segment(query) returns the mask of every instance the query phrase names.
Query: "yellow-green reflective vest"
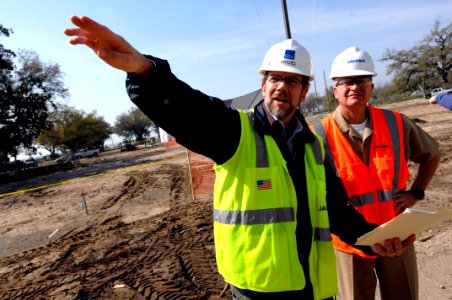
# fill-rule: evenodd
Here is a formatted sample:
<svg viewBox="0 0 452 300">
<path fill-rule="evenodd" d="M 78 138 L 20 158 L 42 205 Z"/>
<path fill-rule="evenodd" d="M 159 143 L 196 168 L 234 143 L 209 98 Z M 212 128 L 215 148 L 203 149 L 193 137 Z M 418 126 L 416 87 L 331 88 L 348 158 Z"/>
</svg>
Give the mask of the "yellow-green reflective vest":
<svg viewBox="0 0 452 300">
<path fill-rule="evenodd" d="M 227 282 L 239 288 L 262 292 L 275 292 L 301 290 L 305 287 L 305 278 L 298 256 L 295 230 L 297 225 L 297 202 L 296 193 L 284 159 L 276 143 L 271 136 L 259 136 L 253 129 L 251 125 L 253 114 L 240 111 L 242 133 L 237 151 L 232 158 L 222 165 L 215 165 L 216 179 L 214 190 L 214 234 L 218 269 Z M 323 299 L 337 294 L 337 286 L 335 258 L 330 236 L 328 214 L 326 204 L 326 187 L 323 163 L 324 153 L 322 140 L 318 135 L 316 141 L 305 146 L 305 158 L 308 198 L 311 221 L 313 226 L 312 243 L 309 259 L 310 269 L 310 278 L 313 286 L 315 299 Z"/>
</svg>

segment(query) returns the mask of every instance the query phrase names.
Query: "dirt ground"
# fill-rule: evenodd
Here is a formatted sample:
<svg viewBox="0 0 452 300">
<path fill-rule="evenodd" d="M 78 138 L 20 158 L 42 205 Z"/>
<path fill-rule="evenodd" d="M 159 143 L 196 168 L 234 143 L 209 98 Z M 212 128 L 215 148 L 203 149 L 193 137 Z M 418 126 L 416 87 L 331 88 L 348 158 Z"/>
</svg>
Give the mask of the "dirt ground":
<svg viewBox="0 0 452 300">
<path fill-rule="evenodd" d="M 10 193 L 0 196 L 0 299 L 230 299 L 230 294 L 223 280 L 216 271 L 212 233 L 212 189 L 214 178 L 211 161 L 180 147 L 141 149 L 128 153 L 104 154 L 95 159 L 82 160 L 79 169 L 11 185 L 0 186 L 0 193 Z M 422 99 L 387 106 L 408 115 L 440 142 L 442 156 L 441 164 L 426 194 L 426 200 L 419 203 L 418 207 L 428 209 L 451 209 L 452 163 L 452 139 L 451 135 L 452 113 L 439 105 L 432 105 Z M 450 219 L 419 235 L 416 243 L 419 269 L 420 299 L 452 299 L 452 273 L 451 264 L 452 232 Z M 86 172 L 92 165 L 109 167 Z M 25 190 L 46 184 L 50 185 L 41 189 Z M 316 122 L 316 118 L 308 117 L 308 122 Z M 187 163 L 188 155 L 192 163 Z"/>
</svg>

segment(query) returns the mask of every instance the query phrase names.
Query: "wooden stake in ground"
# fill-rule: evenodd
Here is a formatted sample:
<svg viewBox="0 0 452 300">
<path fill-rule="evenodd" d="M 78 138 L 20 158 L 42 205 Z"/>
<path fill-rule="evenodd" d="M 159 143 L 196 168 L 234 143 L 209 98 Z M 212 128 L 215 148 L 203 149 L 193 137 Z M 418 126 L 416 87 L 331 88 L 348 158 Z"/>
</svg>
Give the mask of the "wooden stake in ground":
<svg viewBox="0 0 452 300">
<path fill-rule="evenodd" d="M 85 198 L 85 194 L 83 190 L 81 195 L 82 197 L 82 209 L 85 208 L 85 211 L 88 216 L 88 209 L 87 204 Z"/>
<path fill-rule="evenodd" d="M 185 148 L 186 152 L 187 162 L 188 166 L 188 170 L 190 186 L 192 196 L 192 200 L 195 200 L 194 190 L 192 174 L 191 169 L 189 154 L 189 152 L 187 148 Z"/>
</svg>

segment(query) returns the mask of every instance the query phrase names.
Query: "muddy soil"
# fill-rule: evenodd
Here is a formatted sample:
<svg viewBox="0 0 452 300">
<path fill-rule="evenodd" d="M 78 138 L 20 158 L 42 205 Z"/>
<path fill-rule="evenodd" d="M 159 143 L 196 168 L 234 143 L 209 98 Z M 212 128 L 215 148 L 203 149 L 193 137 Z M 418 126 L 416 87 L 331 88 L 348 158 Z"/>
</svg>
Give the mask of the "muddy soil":
<svg viewBox="0 0 452 300">
<path fill-rule="evenodd" d="M 23 190 L 0 198 L 0 299 L 230 299 L 230 292 L 216 270 L 212 232 L 212 190 L 214 178 L 211 161 L 178 146 L 169 148 L 143 149 L 132 152 L 101 156 L 95 160 L 81 162 L 80 170 L 100 162 L 113 167 L 85 175 L 63 176 L 64 180 L 40 178 L 11 187 L 0 187 L 6 191 Z M 452 182 L 452 139 L 451 135 L 452 113 L 438 105 L 431 105 L 424 99 L 389 106 L 417 120 L 418 124 L 438 140 L 441 146 L 442 158 L 440 167 L 426 193 L 427 199 L 417 205 L 420 209 L 450 209 L 452 202 L 451 190 Z M 416 244 L 418 256 L 420 287 L 420 299 L 452 299 L 452 272 L 450 268 L 452 239 L 450 219 L 419 235 Z M 136 161 L 133 166 L 110 163 L 121 160 Z M 26 192 L 27 188 L 46 185 L 51 181 L 54 185 Z M 308 117 L 308 121 L 315 122 L 317 117 Z"/>
</svg>

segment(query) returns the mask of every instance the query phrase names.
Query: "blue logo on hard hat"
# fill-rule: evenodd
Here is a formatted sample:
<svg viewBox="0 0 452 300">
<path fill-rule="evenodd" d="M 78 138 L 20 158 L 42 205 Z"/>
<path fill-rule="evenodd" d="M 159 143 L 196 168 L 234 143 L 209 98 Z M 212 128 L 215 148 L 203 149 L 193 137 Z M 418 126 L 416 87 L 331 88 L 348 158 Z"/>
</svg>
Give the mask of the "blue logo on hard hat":
<svg viewBox="0 0 452 300">
<path fill-rule="evenodd" d="M 294 60 L 295 58 L 295 51 L 293 50 L 286 50 L 284 56 L 285 59 L 289 59 Z"/>
<path fill-rule="evenodd" d="M 346 62 L 348 63 L 364 63 L 367 61 L 364 59 L 353 59 L 355 60 L 350 60 Z"/>
</svg>

